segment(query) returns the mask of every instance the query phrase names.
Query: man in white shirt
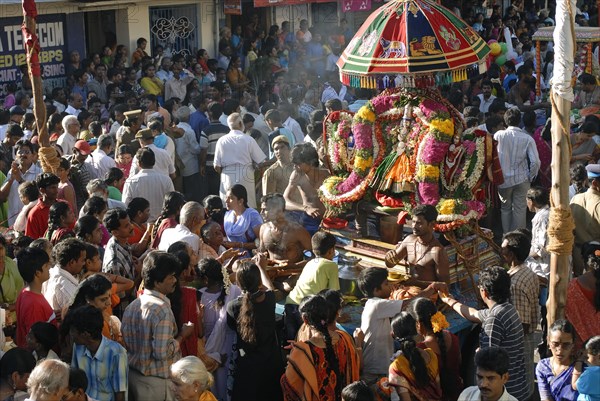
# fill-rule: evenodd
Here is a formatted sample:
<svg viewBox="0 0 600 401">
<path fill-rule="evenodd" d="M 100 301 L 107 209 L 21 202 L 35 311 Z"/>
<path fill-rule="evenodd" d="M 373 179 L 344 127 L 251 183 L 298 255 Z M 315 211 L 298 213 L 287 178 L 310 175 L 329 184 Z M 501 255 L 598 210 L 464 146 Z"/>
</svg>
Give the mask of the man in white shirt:
<svg viewBox="0 0 600 401">
<path fill-rule="evenodd" d="M 187 85 L 196 78 L 188 71 L 181 68 L 177 62 L 172 68 L 173 73 L 173 77 L 169 79 L 165 82 L 165 102 L 172 98 L 178 98 L 181 102 L 185 99 L 187 91 Z"/>
<path fill-rule="evenodd" d="M 498 143 L 498 155 L 504 178 L 504 183 L 498 186 L 498 191 L 501 203 L 501 216 L 503 233 L 526 227 L 526 195 L 531 183 L 537 175 L 540 167 L 539 155 L 533 138 L 519 127 L 521 120 L 521 113 L 518 108 L 514 107 L 505 112 L 504 119 L 508 129 L 498 131 L 494 134 L 494 138 Z"/>
<path fill-rule="evenodd" d="M 71 115 L 67 115 L 62 119 L 63 132 L 60 136 L 57 141 L 57 145 L 61 146 L 64 155 L 71 155 L 73 152 L 73 148 L 77 140 L 81 126 L 76 116 Z"/>
<path fill-rule="evenodd" d="M 154 143 L 154 136 L 152 130 L 149 128 L 138 131 L 135 137 L 139 142 L 142 148 L 147 148 L 153 150 L 155 157 L 155 161 L 154 170 L 157 172 L 174 179 L 175 177 L 175 167 L 174 162 L 167 151 L 157 147 Z M 136 174 L 140 171 L 140 167 L 138 158 L 134 157 L 130 171 L 130 175 Z"/>
<path fill-rule="evenodd" d="M 77 292 L 79 281 L 77 277 L 81 272 L 85 264 L 86 252 L 85 244 L 80 240 L 73 238 L 68 238 L 58 243 L 54 248 L 57 265 L 50 269 L 50 278 L 43 286 L 43 295 L 53 309 L 61 311 L 66 307 L 70 306 Z"/>
<path fill-rule="evenodd" d="M 241 184 L 246 188 L 248 196 L 247 202 L 250 208 L 256 208 L 256 190 L 254 178 L 255 165 L 262 163 L 266 160 L 266 156 L 252 137 L 243 133 L 244 126 L 243 121 L 239 113 L 232 113 L 228 118 L 228 125 L 231 130 L 229 133 L 218 139 L 215 151 L 215 156 L 213 164 L 217 173 L 221 174 L 220 195 L 224 203 L 227 191 L 235 184 Z"/>
<path fill-rule="evenodd" d="M 146 147 L 140 149 L 136 155 L 139 160 L 140 171 L 136 174 L 127 178 L 124 185 L 123 192 L 123 200 L 126 205 L 135 197 L 141 197 L 147 199 L 150 204 L 150 212 L 149 221 L 154 221 L 160 214 L 165 194 L 174 190 L 174 186 L 172 180 L 167 176 L 154 170 L 155 160 L 155 153 L 150 149 Z"/>
<path fill-rule="evenodd" d="M 476 96 L 480 99 L 480 104 L 479 109 L 481 113 L 487 113 L 490 106 L 496 97 L 492 93 L 492 84 L 490 80 L 487 79 L 483 80 L 481 85 L 482 93 Z"/>
<path fill-rule="evenodd" d="M 90 164 L 95 171 L 100 179 L 104 179 L 111 168 L 116 167 L 116 163 L 114 159 L 108 156 L 114 148 L 114 141 L 113 137 L 107 134 L 103 134 L 98 137 L 97 147 L 86 160 L 86 163 Z"/>
<path fill-rule="evenodd" d="M 508 370 L 510 361 L 508 353 L 504 349 L 497 347 L 487 347 L 489 348 L 480 349 L 475 356 L 476 374 L 476 378 L 477 386 L 472 386 L 465 389 L 459 396 L 458 401 L 516 401 L 518 399 L 508 393 L 505 386 L 509 378 Z"/>
<path fill-rule="evenodd" d="M 173 72 L 170 70 L 173 65 L 172 61 L 170 57 L 163 57 L 161 60 L 161 65 L 160 69 L 156 72 L 156 76 L 162 80 L 164 82 L 165 82 L 173 77 Z"/>
<path fill-rule="evenodd" d="M 52 104 L 56 107 L 57 113 L 61 113 L 65 112 L 67 100 L 66 98 L 65 89 L 60 87 L 57 87 L 52 90 L 52 97 L 53 101 Z"/>
<path fill-rule="evenodd" d="M 178 241 L 187 242 L 195 253 L 199 252 L 201 240 L 199 236 L 200 230 L 205 221 L 205 212 L 203 207 L 197 202 L 185 202 L 185 204 L 180 211 L 179 219 L 180 223 L 176 227 L 167 229 L 162 234 L 158 249 L 166 252 L 172 244 Z"/>
</svg>

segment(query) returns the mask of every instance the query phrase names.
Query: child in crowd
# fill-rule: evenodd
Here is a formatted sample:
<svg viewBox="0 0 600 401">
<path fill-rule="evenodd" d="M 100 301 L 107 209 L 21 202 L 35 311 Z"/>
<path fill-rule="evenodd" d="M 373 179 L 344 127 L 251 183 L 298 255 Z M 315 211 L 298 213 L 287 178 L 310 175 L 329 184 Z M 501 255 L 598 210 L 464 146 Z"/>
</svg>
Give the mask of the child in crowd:
<svg viewBox="0 0 600 401">
<path fill-rule="evenodd" d="M 324 289 L 339 290 L 340 288 L 337 263 L 333 261 L 335 250 L 336 239 L 332 234 L 321 231 L 319 231 L 313 235 L 311 242 L 312 248 L 316 258 L 308 262 L 304 268 L 295 286 L 287 297 L 285 307 L 285 318 L 286 338 L 289 340 L 294 340 L 299 329 L 302 324 L 302 319 L 299 312 L 299 305 L 303 299 L 309 296 L 317 294 Z"/>
<path fill-rule="evenodd" d="M 585 350 L 587 353 L 587 363 L 588 365 L 583 372 L 584 373 L 579 374 L 580 370 L 576 364 L 576 370 L 573 375 L 573 388 L 577 390 L 579 394 L 577 401 L 600 401 L 600 334 L 589 339 L 585 346 Z"/>
<path fill-rule="evenodd" d="M 42 294 L 42 284 L 49 279 L 50 259 L 44 250 L 32 247 L 23 249 L 17 256 L 17 262 L 19 273 L 27 285 L 19 295 L 16 302 L 17 327 L 16 342 L 17 346 L 22 347 L 26 347 L 26 336 L 33 324 L 40 321 L 56 324 L 57 317 L 54 311 Z"/>
<path fill-rule="evenodd" d="M 341 396 L 343 401 L 374 401 L 375 399 L 373 392 L 367 384 L 363 381 L 356 381 L 346 386 L 342 391 Z"/>
<path fill-rule="evenodd" d="M 362 334 L 355 333 L 356 347 L 360 347 L 360 336 L 364 334 L 362 379 L 370 385 L 376 382 L 380 377 L 387 377 L 390 359 L 394 352 L 393 339 L 390 335 L 391 331 L 391 319 L 401 311 L 403 301 L 388 299 L 392 292 L 392 288 L 388 279 L 388 269 L 371 267 L 361 271 L 358 280 L 359 289 L 368 299 L 362 313 L 360 330 Z"/>
</svg>

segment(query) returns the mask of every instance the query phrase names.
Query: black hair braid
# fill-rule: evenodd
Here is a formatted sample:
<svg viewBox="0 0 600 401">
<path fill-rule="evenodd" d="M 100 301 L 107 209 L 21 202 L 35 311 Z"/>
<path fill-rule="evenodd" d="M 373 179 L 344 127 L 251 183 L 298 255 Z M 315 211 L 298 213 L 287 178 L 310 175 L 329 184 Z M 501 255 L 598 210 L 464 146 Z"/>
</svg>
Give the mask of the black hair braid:
<svg viewBox="0 0 600 401">
<path fill-rule="evenodd" d="M 447 352 L 445 338 L 444 334 L 444 330 L 442 330 L 437 333 L 435 333 L 435 335 L 438 345 L 440 349 L 440 355 L 442 362 L 440 365 L 443 368 L 447 368 L 446 364 L 447 360 Z"/>
<path fill-rule="evenodd" d="M 430 381 L 429 373 L 426 366 L 425 362 L 422 357 L 419 350 L 416 346 L 416 343 L 413 338 L 406 337 L 401 339 L 400 340 L 400 349 L 409 362 L 411 370 L 412 371 L 417 383 L 417 387 L 422 388 L 426 387 Z"/>
<path fill-rule="evenodd" d="M 226 294 L 226 290 L 224 286 L 223 286 L 221 290 L 221 292 L 216 302 L 216 305 L 220 308 L 224 306 Z"/>
<path fill-rule="evenodd" d="M 325 354 L 329 367 L 332 369 L 336 376 L 336 387 L 335 389 L 336 399 L 341 399 L 342 383 L 342 379 L 340 371 L 339 361 L 333 347 L 332 339 L 328 329 L 328 323 L 321 324 L 320 322 L 314 326 L 324 337 L 325 342 L 326 346 L 325 350 Z"/>
<path fill-rule="evenodd" d="M 240 338 L 244 341 L 250 344 L 256 344 L 256 333 L 254 311 L 254 307 L 253 303 L 251 299 L 251 294 L 245 292 L 241 297 L 241 303 L 238 320 L 238 325 Z"/>
<path fill-rule="evenodd" d="M 335 392 L 337 400 L 341 399 L 342 381 L 340 370 L 339 361 L 334 349 L 331 336 L 328 327 L 328 318 L 331 305 L 325 298 L 319 295 L 316 295 L 302 301 L 300 307 L 300 311 L 302 315 L 306 317 L 307 323 L 323 335 L 325 342 L 325 355 L 328 366 L 332 369 L 336 376 L 336 387 Z"/>
</svg>

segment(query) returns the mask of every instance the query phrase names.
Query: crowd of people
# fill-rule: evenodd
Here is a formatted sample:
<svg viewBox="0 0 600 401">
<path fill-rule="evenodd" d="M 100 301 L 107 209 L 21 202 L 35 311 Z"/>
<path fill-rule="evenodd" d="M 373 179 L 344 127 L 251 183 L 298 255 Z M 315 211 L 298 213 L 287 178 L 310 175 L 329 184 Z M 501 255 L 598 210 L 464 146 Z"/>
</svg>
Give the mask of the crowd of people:
<svg viewBox="0 0 600 401">
<path fill-rule="evenodd" d="M 550 170 L 549 104 L 535 97 L 535 62 L 531 36 L 538 27 L 554 24 L 549 10 L 508 8 L 506 14 L 467 3 L 459 13 L 483 38 L 502 41 L 503 28 L 508 26 L 516 56 L 502 65 L 492 64 L 486 74 L 440 90 L 464 117 L 467 130 L 481 130 L 494 138 L 501 178 L 490 194 L 489 218 L 501 232 L 501 255 L 508 268 L 493 266 L 479 272 L 478 287 L 485 309 L 475 309 L 451 291 L 448 255 L 433 231 L 438 211 L 424 204 L 411 209 L 413 232 L 384 256 L 388 268 L 407 262 L 412 276 L 400 286 L 393 270 L 371 267 L 362 270 L 356 283 L 367 300 L 355 331 L 349 334 L 337 324 L 346 322 L 336 259 L 336 238 L 320 228 L 325 209 L 317 190 L 330 173 L 324 165 L 323 120 L 329 111 L 356 111 L 377 93 L 341 85 L 335 61 L 354 33 L 345 20 L 320 32 L 303 19 L 297 32 L 290 31 L 289 21 L 265 31 L 254 14 L 244 26 L 221 28 L 217 56 L 200 49 L 194 57 L 172 54 L 159 47 L 148 53 L 146 39 L 140 38 L 130 58 L 126 46 L 106 47 L 84 59 L 74 50 L 67 63 L 68 87 L 53 89 L 45 98 L 50 146 L 40 140 L 32 108 L 30 80 L 10 84 L 0 115 L 0 220 L 7 230 L 0 238 L 0 303 L 5 328 L 0 333 L 0 400 L 177 400 L 181 401 L 242 400 L 520 400 L 595 400 L 600 398 L 600 243 L 600 184 L 600 89 L 597 75 L 582 73 L 573 107 L 581 112 L 573 120 L 570 197 L 576 228 L 573 267 L 564 318 L 547 325 L 545 309 L 550 275 L 548 241 Z M 448 308 L 481 327 L 476 357 L 462 358 L 459 338 L 450 329 L 442 310 Z M 578 25 L 594 25 L 595 4 L 586 1 L 577 10 Z M 544 45 L 541 59 L 542 85 L 551 79 L 552 45 Z M 55 161 L 53 171 L 43 171 L 41 161 L 50 154 Z M 467 370 L 474 363 L 474 378 Z"/>
</svg>

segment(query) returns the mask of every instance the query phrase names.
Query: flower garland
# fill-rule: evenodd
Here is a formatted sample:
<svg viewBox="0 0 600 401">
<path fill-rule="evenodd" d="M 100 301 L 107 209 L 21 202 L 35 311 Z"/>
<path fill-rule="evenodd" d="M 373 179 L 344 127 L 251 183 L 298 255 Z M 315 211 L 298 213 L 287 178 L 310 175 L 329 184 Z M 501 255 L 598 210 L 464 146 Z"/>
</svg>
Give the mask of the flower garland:
<svg viewBox="0 0 600 401">
<path fill-rule="evenodd" d="M 447 199 L 442 198 L 437 205 L 436 208 L 438 212 L 437 222 L 435 226 L 435 230 L 441 232 L 451 231 L 467 223 L 472 220 L 478 220 L 484 215 L 486 208 L 484 203 L 475 200 Z"/>
<path fill-rule="evenodd" d="M 464 166 L 453 183 L 446 181 L 445 169 L 446 167 L 445 163 L 441 163 L 441 176 L 442 186 L 446 193 L 455 197 L 472 198 L 474 189 L 480 181 L 485 165 L 485 136 L 479 136 L 472 140 L 464 140 L 461 144 L 465 150 L 465 157 Z"/>
<path fill-rule="evenodd" d="M 348 158 L 348 145 L 349 139 L 352 134 L 351 126 L 354 113 L 346 111 L 335 111 L 328 115 L 325 123 L 327 154 L 330 170 L 333 174 L 340 175 L 347 174 Z"/>
</svg>

